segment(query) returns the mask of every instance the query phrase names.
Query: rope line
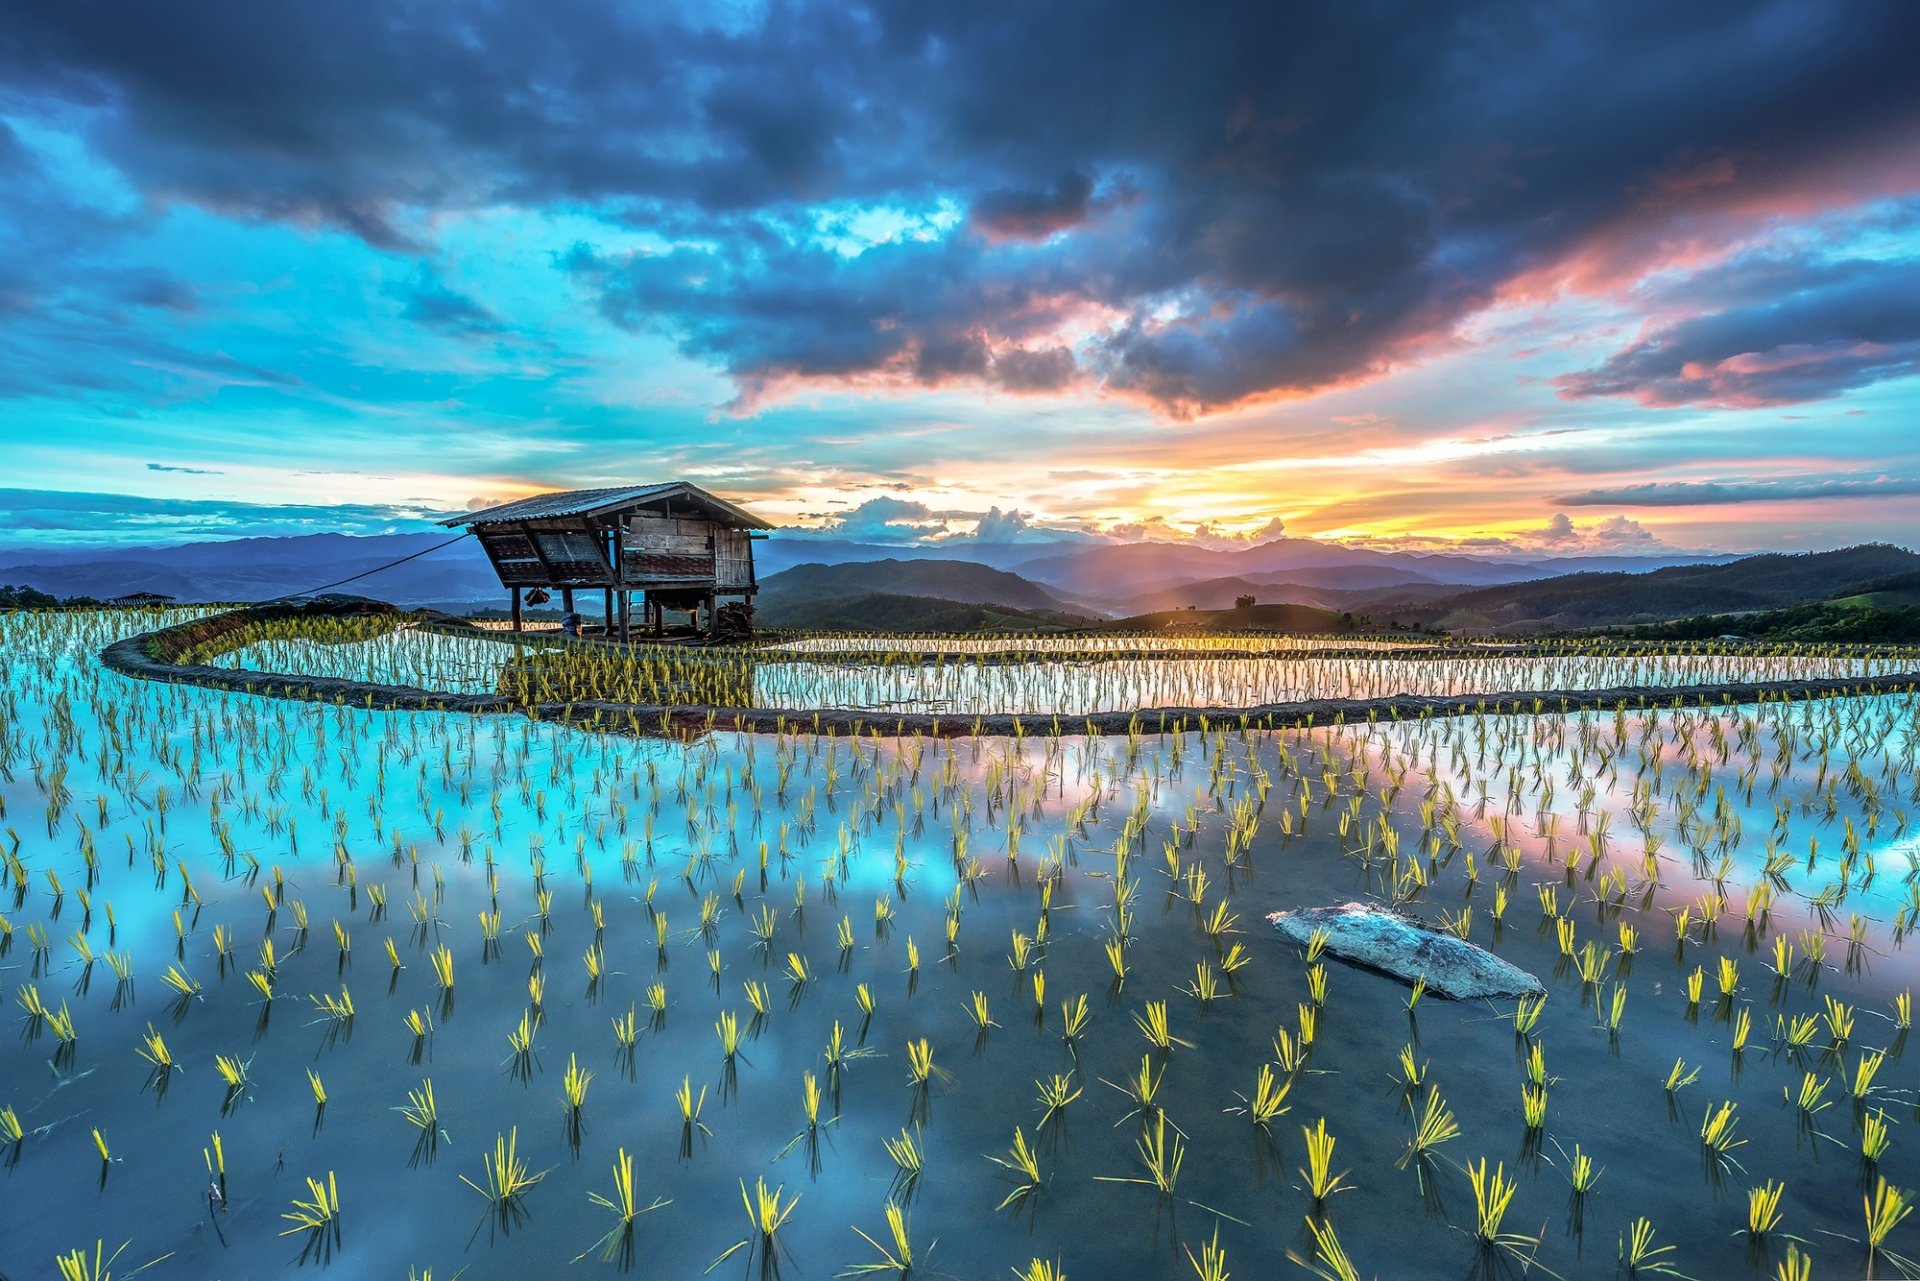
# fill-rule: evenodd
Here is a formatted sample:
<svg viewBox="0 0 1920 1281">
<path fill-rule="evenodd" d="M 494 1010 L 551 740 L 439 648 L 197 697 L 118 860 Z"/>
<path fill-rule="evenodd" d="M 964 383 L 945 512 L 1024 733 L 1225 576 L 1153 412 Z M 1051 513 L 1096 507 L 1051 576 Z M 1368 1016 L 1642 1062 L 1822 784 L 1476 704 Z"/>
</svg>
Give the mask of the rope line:
<svg viewBox="0 0 1920 1281">
<path fill-rule="evenodd" d="M 260 605 L 271 604 L 301 596 L 311 595 L 363 579 L 444 549 L 470 536 L 470 531 L 464 531 L 452 538 L 423 550 L 348 577 L 315 587 L 283 594 L 255 602 Z"/>
</svg>

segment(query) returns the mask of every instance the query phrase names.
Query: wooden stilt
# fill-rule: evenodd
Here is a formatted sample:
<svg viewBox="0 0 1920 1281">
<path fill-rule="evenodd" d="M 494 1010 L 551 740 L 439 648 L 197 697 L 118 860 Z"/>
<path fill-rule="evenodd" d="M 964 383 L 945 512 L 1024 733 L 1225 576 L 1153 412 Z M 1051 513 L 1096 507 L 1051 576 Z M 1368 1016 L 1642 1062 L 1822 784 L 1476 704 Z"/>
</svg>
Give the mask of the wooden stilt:
<svg viewBox="0 0 1920 1281">
<path fill-rule="evenodd" d="M 522 592 L 520 587 L 516 586 L 511 589 L 511 600 L 512 630 L 517 633 L 523 631 L 522 598 Z"/>
</svg>

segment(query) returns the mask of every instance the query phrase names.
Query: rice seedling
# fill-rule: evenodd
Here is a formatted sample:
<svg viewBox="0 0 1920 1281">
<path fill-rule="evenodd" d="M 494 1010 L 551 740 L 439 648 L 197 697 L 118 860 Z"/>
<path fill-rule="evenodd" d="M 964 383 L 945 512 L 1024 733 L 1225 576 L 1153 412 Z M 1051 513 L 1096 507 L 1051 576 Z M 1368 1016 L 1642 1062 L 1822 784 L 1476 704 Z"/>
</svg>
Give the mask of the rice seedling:
<svg viewBox="0 0 1920 1281">
<path fill-rule="evenodd" d="M 188 975 L 177 965 L 170 965 L 162 975 L 162 982 L 177 993 L 180 998 L 194 998 L 200 994 L 202 987 L 199 981 Z"/>
<path fill-rule="evenodd" d="M 632 1156 L 621 1147 L 617 1151 L 612 1167 L 614 1189 L 611 1197 L 589 1191 L 588 1196 L 590 1202 L 613 1213 L 615 1221 L 606 1234 L 584 1253 L 574 1259 L 575 1263 L 597 1248 L 603 1261 L 630 1264 L 633 1258 L 635 1223 L 640 1216 L 657 1210 L 672 1202 L 664 1198 L 656 1198 L 644 1207 L 639 1205 L 635 1191 Z"/>
<path fill-rule="evenodd" d="M 1001 1210 L 1016 1208 L 1027 1199 L 1040 1191 L 1042 1183 L 1037 1157 L 1025 1138 L 1023 1130 L 1017 1125 L 1013 1141 L 1005 1156 L 987 1156 L 990 1162 L 1007 1172 L 1013 1182 L 1013 1188 L 995 1208 Z"/>
<path fill-rule="evenodd" d="M 510 1216 L 517 1211 L 525 1194 L 545 1177 L 546 1171 L 534 1171 L 519 1155 L 517 1149 L 517 1127 L 512 1127 L 506 1135 L 497 1134 L 493 1152 L 483 1154 L 483 1184 L 461 1175 L 459 1179 L 485 1198 L 492 1212 L 502 1216 Z"/>
<path fill-rule="evenodd" d="M 1096 1181 L 1133 1184 L 1151 1187 L 1164 1197 L 1171 1196 L 1174 1192 L 1185 1155 L 1185 1144 L 1177 1129 L 1169 1140 L 1167 1120 L 1164 1111 L 1156 1111 L 1151 1129 L 1144 1129 L 1136 1141 L 1136 1153 L 1145 1173 L 1140 1177 L 1095 1176 Z"/>
<path fill-rule="evenodd" d="M 442 991 L 450 994 L 454 987 L 454 959 L 451 949 L 444 944 L 431 953 L 429 958 L 435 982 Z"/>
<path fill-rule="evenodd" d="M 1824 1108 L 1832 1105 L 1832 1101 L 1823 1098 L 1828 1082 L 1813 1072 L 1804 1072 L 1797 1094 L 1783 1086 L 1782 1094 L 1802 1113 L 1811 1116 Z"/>
<path fill-rule="evenodd" d="M 0 1108 L 0 1145 L 10 1146 L 22 1142 L 24 1135 L 24 1130 L 15 1109 L 10 1106 Z"/>
<path fill-rule="evenodd" d="M 1722 955 L 1718 960 L 1716 980 L 1719 993 L 1723 998 L 1731 997 L 1737 991 L 1739 967 L 1737 958 Z"/>
<path fill-rule="evenodd" d="M 1144 1013 L 1135 1012 L 1132 1016 L 1135 1024 L 1151 1045 L 1164 1052 L 1170 1052 L 1176 1045 L 1192 1048 L 1193 1042 L 1171 1035 L 1166 1001 L 1148 1001 Z"/>
<path fill-rule="evenodd" d="M 1654 1246 L 1655 1230 L 1650 1220 L 1643 1216 L 1636 1218 L 1620 1236 L 1619 1258 L 1629 1276 L 1643 1275 L 1681 1275 L 1668 1256 L 1677 1249 L 1671 1245 Z"/>
<path fill-rule="evenodd" d="M 1537 1131 L 1544 1126 L 1547 1111 L 1548 1093 L 1544 1087 L 1529 1083 L 1522 1085 L 1522 1113 L 1527 1129 Z"/>
<path fill-rule="evenodd" d="M 1801 1250 L 1797 1244 L 1789 1243 L 1785 1258 L 1778 1263 L 1774 1275 L 1774 1281 L 1812 1281 L 1812 1263 L 1811 1256 Z"/>
<path fill-rule="evenodd" d="M 1736 1055 L 1743 1051 L 1750 1037 L 1752 1022 L 1750 1009 L 1743 1006 L 1734 1015 L 1732 1031 L 1732 1049 Z"/>
<path fill-rule="evenodd" d="M 908 1043 L 907 1051 L 910 1073 L 910 1082 L 916 1086 L 925 1087 L 935 1070 L 930 1043 L 925 1037 Z"/>
<path fill-rule="evenodd" d="M 1289 1249 L 1287 1259 L 1312 1272 L 1321 1281 L 1362 1281 L 1361 1274 L 1345 1251 L 1331 1222 L 1309 1216 L 1305 1224 L 1314 1241 L 1314 1257 L 1310 1260 Z"/>
<path fill-rule="evenodd" d="M 1090 1020 L 1087 995 L 1081 994 L 1070 1001 L 1062 1001 L 1062 1038 L 1070 1045 L 1083 1037 Z"/>
<path fill-rule="evenodd" d="M 856 1226 L 853 1230 L 880 1254 L 880 1261 L 850 1267 L 847 1271 L 835 1275 L 845 1277 L 890 1274 L 905 1278 L 914 1267 L 914 1253 L 910 1239 L 910 1218 L 900 1203 L 890 1200 L 884 1206 L 890 1244 L 885 1245 Z"/>
<path fill-rule="evenodd" d="M 1894 1229 L 1910 1215 L 1915 1207 L 1913 1195 L 1890 1184 L 1884 1177 L 1876 1176 L 1872 1192 L 1863 1198 L 1867 1236 L 1869 1264 L 1883 1254 L 1904 1273 L 1912 1271 L 1905 1261 L 1885 1251 L 1885 1241 Z"/>
<path fill-rule="evenodd" d="M 1182 1246 L 1187 1258 L 1200 1281 L 1229 1281 L 1225 1252 L 1219 1243 L 1219 1229 L 1217 1221 L 1212 1238 L 1202 1245 L 1201 1253 L 1196 1257 L 1190 1247 Z"/>
<path fill-rule="evenodd" d="M 104 1252 L 104 1239 L 97 1239 L 95 1250 L 90 1260 L 83 1247 L 76 1247 L 55 1257 L 59 1281 L 112 1281 L 112 1268 L 119 1258 L 132 1244 L 124 1241 L 111 1255 Z M 154 1265 L 150 1263 L 126 1275 L 130 1277 Z"/>
<path fill-rule="evenodd" d="M 326 1091 L 320 1075 L 313 1068 L 307 1068 L 307 1074 L 311 1092 L 318 1108 L 324 1109 L 328 1101 Z"/>
<path fill-rule="evenodd" d="M 337 1241 L 340 1234 L 340 1212 L 341 1206 L 335 1174 L 330 1171 L 324 1183 L 310 1175 L 305 1180 L 308 1191 L 308 1199 L 294 1197 L 291 1211 L 281 1213 L 280 1217 L 293 1225 L 279 1234 L 284 1237 L 306 1232 L 319 1236 L 329 1236 Z"/>
<path fill-rule="evenodd" d="M 1825 1005 L 1823 1016 L 1834 1042 L 1843 1045 L 1848 1042 L 1851 1036 L 1855 1017 L 1853 1008 L 1829 995 L 1824 998 Z"/>
<path fill-rule="evenodd" d="M 1430 1087 L 1423 1107 L 1416 1119 L 1414 1132 L 1397 1164 L 1403 1170 L 1410 1164 L 1428 1161 L 1441 1145 L 1458 1137 L 1460 1130 L 1454 1114 L 1441 1097 L 1437 1087 Z"/>
<path fill-rule="evenodd" d="M 1717 1108 L 1710 1106 L 1703 1118 L 1700 1130 L 1700 1139 L 1706 1150 L 1716 1156 L 1724 1157 L 1734 1149 L 1745 1144 L 1747 1140 L 1734 1137 L 1737 1126 L 1737 1104 L 1728 1099 L 1720 1103 Z"/>
<path fill-rule="evenodd" d="M 151 1065 L 155 1076 L 164 1078 L 174 1070 L 176 1065 L 162 1035 L 156 1032 L 149 1022 L 142 1037 L 142 1046 L 136 1049 L 136 1053 Z"/>
<path fill-rule="evenodd" d="M 1305 1181 L 1310 1198 L 1317 1204 L 1350 1186 L 1345 1181 L 1348 1171 L 1334 1173 L 1332 1169 L 1333 1154 L 1337 1141 L 1327 1130 L 1325 1117 L 1320 1117 L 1313 1128 L 1301 1127 L 1307 1150 L 1307 1166 L 1297 1171 Z"/>
<path fill-rule="evenodd" d="M 1796 1015 L 1785 1020 L 1780 1029 L 1789 1048 L 1794 1049 L 1803 1049 L 1810 1045 L 1820 1026 L 1820 1021 L 1816 1015 Z"/>
<path fill-rule="evenodd" d="M 883 1139 L 883 1146 L 895 1168 L 894 1183 L 904 1193 L 909 1193 L 923 1171 L 924 1152 L 916 1133 L 903 1128 L 897 1137 Z"/>
<path fill-rule="evenodd" d="M 1568 1161 L 1567 1172 L 1574 1195 L 1583 1196 L 1592 1191 L 1604 1171 L 1576 1144 Z"/>
<path fill-rule="evenodd" d="M 1548 998 L 1543 994 L 1535 997 L 1521 997 L 1516 1005 L 1512 1018 L 1513 1027 L 1517 1036 L 1530 1036 L 1537 1026 Z"/>
<path fill-rule="evenodd" d="M 973 990 L 970 1001 L 966 1007 L 969 1017 L 980 1033 L 984 1034 L 987 1029 L 1000 1026 L 989 1017 L 988 1002 L 985 993 L 978 990 Z"/>
<path fill-rule="evenodd" d="M 225 1056 L 216 1056 L 214 1063 L 216 1072 L 227 1088 L 230 1094 L 242 1091 L 249 1082 L 249 1068 L 251 1060 L 241 1060 L 235 1057 Z"/>
<path fill-rule="evenodd" d="M 1537 1238 L 1517 1233 L 1503 1231 L 1503 1221 L 1518 1186 L 1517 1180 L 1506 1178 L 1503 1162 L 1490 1174 L 1486 1169 L 1486 1158 L 1482 1157 L 1477 1164 L 1470 1164 L 1465 1167 L 1473 1193 L 1475 1208 L 1475 1237 L 1483 1247 L 1519 1250 L 1539 1245 Z"/>
<path fill-rule="evenodd" d="M 1857 1060 L 1849 1089 L 1855 1101 L 1863 1101 L 1873 1089 L 1874 1079 L 1886 1055 L 1882 1050 L 1864 1054 Z"/>
<path fill-rule="evenodd" d="M 584 1071 L 579 1068 L 576 1054 L 570 1053 L 567 1067 L 562 1080 L 564 1103 L 570 1118 L 576 1122 L 583 1108 L 589 1086 L 594 1074 L 590 1071 Z"/>
<path fill-rule="evenodd" d="M 1886 1154 L 1890 1147 L 1891 1129 L 1884 1111 L 1877 1109 L 1861 1118 L 1861 1151 L 1863 1161 L 1869 1166 L 1877 1164 Z"/>
<path fill-rule="evenodd" d="M 1037 1102 L 1043 1111 L 1036 1128 L 1043 1129 L 1061 1115 L 1069 1104 L 1081 1097 L 1083 1090 L 1067 1075 L 1055 1074 L 1050 1077 L 1036 1080 Z"/>
<path fill-rule="evenodd" d="M 778 1231 L 790 1220 L 799 1200 L 798 1194 L 789 1199 L 784 1196 L 784 1184 L 769 1191 L 763 1178 L 758 1178 L 753 1193 L 749 1194 L 743 1179 L 740 1184 L 741 1196 L 749 1221 L 749 1234 L 725 1250 L 705 1269 L 709 1273 L 741 1250 L 749 1251 L 749 1258 L 759 1257 L 763 1271 L 771 1272 L 774 1260 L 779 1257 Z"/>
<path fill-rule="evenodd" d="M 430 1078 L 422 1079 L 421 1085 L 407 1092 L 408 1103 L 397 1109 L 406 1120 L 417 1129 L 430 1133 L 437 1132 L 439 1119 L 433 1085 Z"/>
<path fill-rule="evenodd" d="M 1748 1206 L 1747 1231 L 1750 1236 L 1757 1238 L 1764 1237 L 1777 1228 L 1782 1218 L 1780 1203 L 1785 1191 L 1785 1184 L 1769 1180 L 1758 1186 L 1748 1190 Z"/>
</svg>

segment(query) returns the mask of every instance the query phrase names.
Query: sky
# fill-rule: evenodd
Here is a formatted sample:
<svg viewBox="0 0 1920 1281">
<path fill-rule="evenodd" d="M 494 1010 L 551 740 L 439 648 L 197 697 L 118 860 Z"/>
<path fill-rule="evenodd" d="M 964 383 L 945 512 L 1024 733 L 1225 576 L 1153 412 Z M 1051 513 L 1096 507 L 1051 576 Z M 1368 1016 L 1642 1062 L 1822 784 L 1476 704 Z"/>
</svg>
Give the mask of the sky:
<svg viewBox="0 0 1920 1281">
<path fill-rule="evenodd" d="M 1920 7 L 1907 2 L 1275 3 L 754 3 L 749 0 L 328 0 L 14 0 L 0 44 L 0 543 L 64 546 L 272 534 L 425 530 L 435 516 L 547 490 L 679 477 L 800 531 L 878 541 L 1192 540 L 1226 545 L 1285 535 L 1487 554 L 1787 550 L 1920 538 Z"/>
</svg>

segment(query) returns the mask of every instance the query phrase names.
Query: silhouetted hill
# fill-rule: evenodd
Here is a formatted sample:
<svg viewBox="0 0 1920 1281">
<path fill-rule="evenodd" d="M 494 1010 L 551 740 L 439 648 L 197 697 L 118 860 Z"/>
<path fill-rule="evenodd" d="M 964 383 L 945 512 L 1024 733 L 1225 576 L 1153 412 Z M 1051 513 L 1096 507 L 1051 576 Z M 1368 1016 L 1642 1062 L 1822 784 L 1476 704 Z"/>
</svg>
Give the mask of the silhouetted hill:
<svg viewBox="0 0 1920 1281">
<path fill-rule="evenodd" d="M 1014 573 L 964 561 L 883 559 L 878 561 L 838 564 L 807 564 L 761 577 L 755 612 L 770 621 L 810 602 L 882 594 L 1004 606 L 1017 610 L 1066 612 L 1068 607 L 1047 590 Z"/>
<path fill-rule="evenodd" d="M 796 596 L 777 601 L 773 608 L 756 610 L 756 623 L 763 628 L 837 632 L 932 632 L 960 634 L 991 631 L 1044 631 L 1083 626 L 1086 620 L 1070 615 L 1019 610 L 997 604 L 949 600 L 891 593 L 874 593 L 862 595 L 814 597 Z"/>
<path fill-rule="evenodd" d="M 1364 594 L 1354 606 L 1381 620 L 1461 630 L 1536 631 L 1642 624 L 1698 615 L 1754 612 L 1804 604 L 1859 590 L 1875 582 L 1920 571 L 1920 555 L 1891 545 L 1875 544 L 1819 553 L 1758 555 L 1725 564 L 1670 567 L 1644 574 L 1588 573 L 1454 593 L 1435 598 L 1429 592 L 1400 593 L 1393 589 Z"/>
<path fill-rule="evenodd" d="M 1346 633 L 1362 629 L 1362 622 L 1349 614 L 1297 604 L 1280 603 L 1254 606 L 1243 609 L 1160 611 L 1118 619 L 1104 626 L 1111 630 L 1166 630 L 1187 628 L 1217 632 L 1258 631 L 1318 634 Z"/>
</svg>

